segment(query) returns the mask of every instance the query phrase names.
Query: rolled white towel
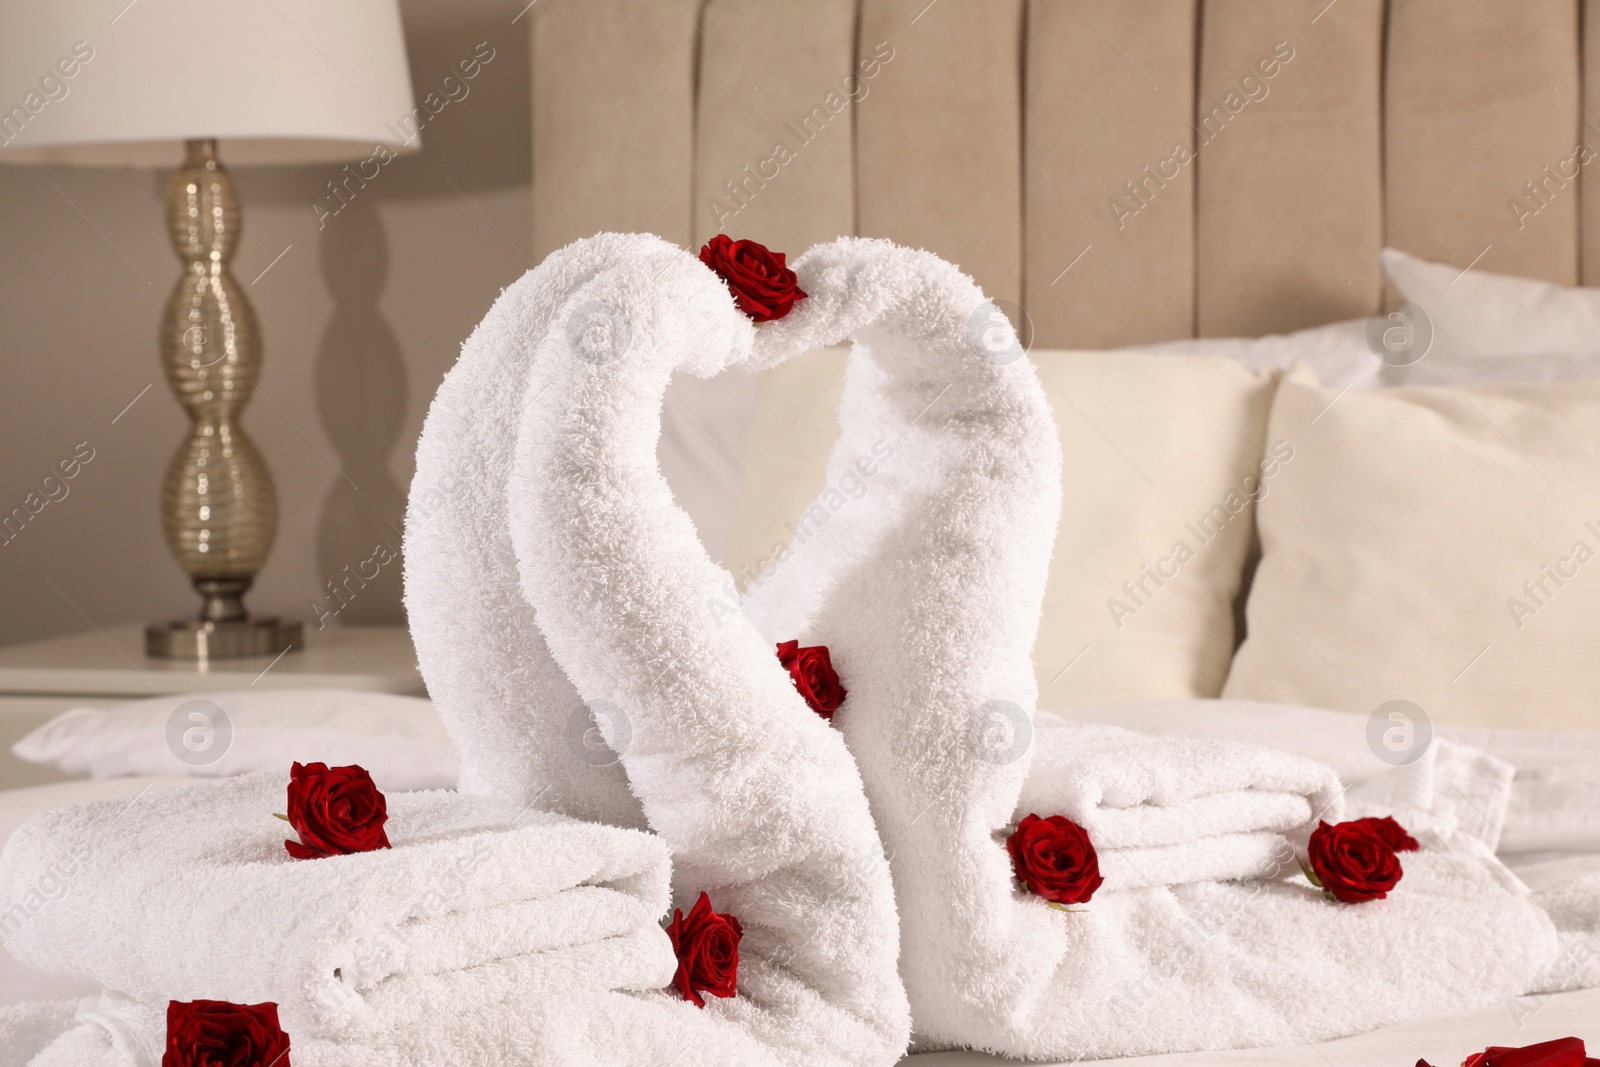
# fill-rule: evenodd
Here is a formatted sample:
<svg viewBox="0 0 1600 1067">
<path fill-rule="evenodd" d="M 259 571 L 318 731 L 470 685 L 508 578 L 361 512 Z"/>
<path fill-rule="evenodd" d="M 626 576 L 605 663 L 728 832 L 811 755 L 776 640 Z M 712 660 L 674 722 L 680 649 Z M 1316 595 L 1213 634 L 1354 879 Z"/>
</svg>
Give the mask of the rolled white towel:
<svg viewBox="0 0 1600 1067">
<path fill-rule="evenodd" d="M 1063 815 L 1082 826 L 1097 849 L 1105 892 L 1198 881 L 1274 877 L 1284 870 L 1289 837 L 1301 842 L 1320 818 L 1334 823 L 1343 816 L 1342 790 L 1336 772 L 1325 764 L 1247 743 L 1154 737 L 1115 727 L 1081 723 L 1039 712 L 1033 721 L 1033 760 L 1014 815 Z"/>
<path fill-rule="evenodd" d="M 283 844 L 293 831 L 273 815 L 285 807 L 285 776 L 259 773 L 223 783 L 63 808 L 34 816 L 14 833 L 0 856 L 0 899 L 10 904 L 0 921 L 13 955 L 51 972 L 87 978 L 152 1005 L 195 998 L 278 1003 L 284 1026 L 302 1036 L 372 1034 L 432 1012 L 595 990 L 650 990 L 669 983 L 677 961 L 660 921 L 668 905 L 669 862 L 664 845 L 647 834 L 536 812 L 512 800 L 434 792 L 396 794 L 388 798 L 390 849 L 313 859 L 292 859 Z"/>
</svg>

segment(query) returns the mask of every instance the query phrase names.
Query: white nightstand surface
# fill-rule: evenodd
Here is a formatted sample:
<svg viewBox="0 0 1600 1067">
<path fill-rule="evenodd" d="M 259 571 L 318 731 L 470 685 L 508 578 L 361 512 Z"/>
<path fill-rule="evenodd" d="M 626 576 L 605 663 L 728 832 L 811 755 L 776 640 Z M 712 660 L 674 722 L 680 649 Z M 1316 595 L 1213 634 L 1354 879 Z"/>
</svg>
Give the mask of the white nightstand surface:
<svg viewBox="0 0 1600 1067">
<path fill-rule="evenodd" d="M 338 627 L 306 632 L 306 648 L 290 651 L 275 661 L 273 656 L 213 660 L 208 663 L 150 658 L 144 654 L 142 626 L 126 625 L 0 649 L 0 694 L 92 694 L 136 697 L 184 692 L 250 688 L 337 688 L 420 694 L 424 689 L 408 633 L 400 627 Z"/>
</svg>

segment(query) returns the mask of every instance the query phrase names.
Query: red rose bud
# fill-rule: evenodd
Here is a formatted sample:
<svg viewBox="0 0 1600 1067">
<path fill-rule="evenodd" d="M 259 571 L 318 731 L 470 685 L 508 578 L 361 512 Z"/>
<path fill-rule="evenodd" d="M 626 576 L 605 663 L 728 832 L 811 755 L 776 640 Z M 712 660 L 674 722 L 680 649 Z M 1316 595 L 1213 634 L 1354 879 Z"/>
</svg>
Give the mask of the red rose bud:
<svg viewBox="0 0 1600 1067">
<path fill-rule="evenodd" d="M 1463 1067 L 1600 1067 L 1600 1060 L 1587 1057 L 1584 1041 L 1575 1037 L 1567 1037 L 1520 1048 L 1491 1047 L 1464 1060 Z"/>
<path fill-rule="evenodd" d="M 288 793 L 287 820 L 299 835 L 300 841 L 284 841 L 287 850 L 296 860 L 369 851 L 390 847 L 384 828 L 387 817 L 385 797 L 376 787 L 367 771 L 359 766 L 330 767 L 320 762 L 303 765 L 297 762 L 292 767 Z"/>
<path fill-rule="evenodd" d="M 1358 820 L 1331 825 L 1321 821 L 1311 835 L 1308 847 L 1309 875 L 1327 894 L 1344 903 L 1356 903 L 1385 898 L 1402 877 L 1403 871 L 1394 848 L 1383 835 L 1388 831 L 1373 828 L 1370 823 L 1378 820 Z"/>
<path fill-rule="evenodd" d="M 1067 905 L 1088 902 L 1104 881 L 1099 871 L 1097 853 L 1083 828 L 1062 815 L 1043 818 L 1030 814 L 1023 818 L 1006 843 L 1016 876 L 1028 890 L 1055 904 Z"/>
<path fill-rule="evenodd" d="M 1371 817 L 1353 821 L 1367 828 L 1387 843 L 1395 852 L 1415 851 L 1420 848 L 1419 843 L 1394 819 L 1388 816 L 1379 818 Z"/>
<path fill-rule="evenodd" d="M 699 259 L 725 281 L 740 310 L 759 323 L 779 319 L 790 313 L 796 303 L 808 295 L 799 289 L 795 273 L 787 267 L 785 253 L 774 253 L 759 243 L 747 240 L 734 241 L 724 234 L 717 234 L 700 250 Z"/>
<path fill-rule="evenodd" d="M 687 917 L 677 908 L 667 931 L 679 962 L 673 983 L 685 999 L 703 1008 L 705 1003 L 702 992 L 726 999 L 735 995 L 738 964 L 738 947 L 743 932 L 737 917 L 714 913 L 707 894 L 702 892 Z"/>
<path fill-rule="evenodd" d="M 800 647 L 797 641 L 787 641 L 776 645 L 780 664 L 788 671 L 795 686 L 813 710 L 829 722 L 847 694 L 831 664 L 831 658 L 827 646 Z"/>
<path fill-rule="evenodd" d="M 223 1001 L 198 1000 L 191 1002 L 170 1001 L 168 1006 L 166 1046 L 160 1067 L 291 1067 L 289 1058 L 290 1040 L 280 1027 L 276 1003 L 241 1005 Z"/>
</svg>

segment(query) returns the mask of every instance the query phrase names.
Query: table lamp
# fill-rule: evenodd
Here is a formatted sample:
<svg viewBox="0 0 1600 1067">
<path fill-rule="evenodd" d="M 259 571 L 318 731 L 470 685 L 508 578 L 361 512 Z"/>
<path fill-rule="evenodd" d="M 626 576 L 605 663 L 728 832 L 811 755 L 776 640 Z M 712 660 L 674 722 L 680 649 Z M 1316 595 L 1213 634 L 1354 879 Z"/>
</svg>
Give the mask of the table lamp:
<svg viewBox="0 0 1600 1067">
<path fill-rule="evenodd" d="M 266 463 L 237 420 L 261 373 L 261 338 L 254 313 L 228 267 L 240 243 L 241 207 L 219 151 L 237 165 L 386 160 L 421 147 L 397 0 L 0 0 L 0 163 L 178 167 L 167 194 L 166 225 L 183 270 L 159 324 L 159 354 L 168 382 L 193 424 L 165 472 L 160 511 L 166 541 L 203 601 L 197 618 L 148 626 L 145 645 L 150 656 L 192 659 L 275 654 L 302 643 L 300 622 L 249 617 L 242 600 L 269 553 L 277 527 L 276 495 Z M 308 189 L 308 203 L 326 192 Z"/>
</svg>

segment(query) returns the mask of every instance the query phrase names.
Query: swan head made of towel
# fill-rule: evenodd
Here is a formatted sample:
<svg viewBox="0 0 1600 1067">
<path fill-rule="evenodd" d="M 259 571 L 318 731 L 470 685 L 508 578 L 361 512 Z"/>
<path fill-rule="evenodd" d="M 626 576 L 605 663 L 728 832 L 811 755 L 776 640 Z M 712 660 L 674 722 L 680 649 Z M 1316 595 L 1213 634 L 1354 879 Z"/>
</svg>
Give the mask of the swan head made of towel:
<svg viewBox="0 0 1600 1067">
<path fill-rule="evenodd" d="M 702 731 L 691 701 L 658 737 L 631 720 L 640 701 L 667 700 L 681 680 L 696 673 L 749 701 L 801 706 L 773 654 L 774 641 L 805 635 L 831 603 L 868 626 L 875 642 L 902 643 L 913 633 L 888 633 L 863 586 L 894 586 L 893 569 L 932 582 L 927 633 L 948 644 L 939 678 L 950 677 L 950 661 L 970 661 L 957 700 L 1012 710 L 980 728 L 1005 730 L 1018 758 L 994 759 L 964 736 L 944 741 L 1019 787 L 1027 765 L 1028 717 L 1035 701 L 1031 649 L 1058 510 L 1060 454 L 1052 416 L 1035 372 L 1005 321 L 969 277 L 936 256 L 880 240 L 845 238 L 807 251 L 793 265 L 808 297 L 782 320 L 756 326 L 738 311 L 720 279 L 691 256 L 658 241 L 575 286 L 537 347 L 508 500 L 525 597 L 536 606 L 547 642 L 581 692 L 623 712 L 597 719 L 608 744 L 629 746 L 625 766 L 690 751 L 716 762 L 726 740 Z M 712 562 L 660 473 L 655 456 L 664 391 L 675 369 L 705 376 L 742 361 L 760 369 L 847 339 L 853 344 L 830 475 L 877 458 L 875 492 L 856 506 L 832 514 L 814 550 L 794 549 L 804 564 L 779 566 L 748 599 L 746 616 L 725 617 L 714 609 L 728 576 Z M 644 802 L 651 826 L 668 825 L 697 799 L 692 789 L 665 803 Z M 836 737 L 809 714 L 798 723 L 828 744 Z M 999 803 L 977 817 L 997 827 L 1011 815 Z M 636 677 L 623 677 L 616 665 L 638 659 Z"/>
<path fill-rule="evenodd" d="M 787 318 L 757 327 L 738 312 L 719 280 L 685 252 L 647 235 L 603 234 L 566 246 L 506 290 L 466 343 L 434 399 L 419 444 L 406 521 L 406 603 L 422 673 L 462 759 L 462 790 L 520 795 L 548 809 L 622 825 L 646 825 L 616 753 L 632 746 L 633 725 L 611 696 L 585 700 L 554 661 L 519 580 L 507 489 L 522 422 L 541 423 L 532 413 L 572 414 L 573 403 L 556 399 L 589 372 L 600 411 L 633 410 L 606 448 L 627 453 L 650 515 L 675 532 L 672 541 L 703 583 L 695 604 L 723 603 L 727 575 L 713 567 L 653 465 L 662 391 L 673 366 L 707 376 L 741 361 L 765 367 L 841 339 L 855 340 L 828 484 L 852 465 L 873 465 L 869 495 L 838 511 L 822 501 L 807 512 L 827 522 L 821 535 L 796 544 L 746 592 L 745 612 L 770 649 L 771 641 L 800 636 L 847 575 L 872 553 L 910 500 L 934 492 L 942 469 L 973 438 L 987 438 L 1006 459 L 1000 470 L 1036 483 L 1021 493 L 1047 512 L 1056 507 L 1058 448 L 1037 376 L 976 284 L 939 258 L 881 241 L 846 239 L 813 249 L 794 263 L 808 297 Z M 1038 571 L 1000 613 L 1013 622 L 971 646 L 1009 677 L 995 693 L 1031 709 L 1031 672 L 1027 662 L 1049 543 L 1032 547 Z M 698 627 L 750 636 L 745 622 L 708 612 Z M 592 518 L 601 520 L 631 506 L 619 500 Z M 610 533 L 637 530 L 642 511 Z"/>
</svg>

